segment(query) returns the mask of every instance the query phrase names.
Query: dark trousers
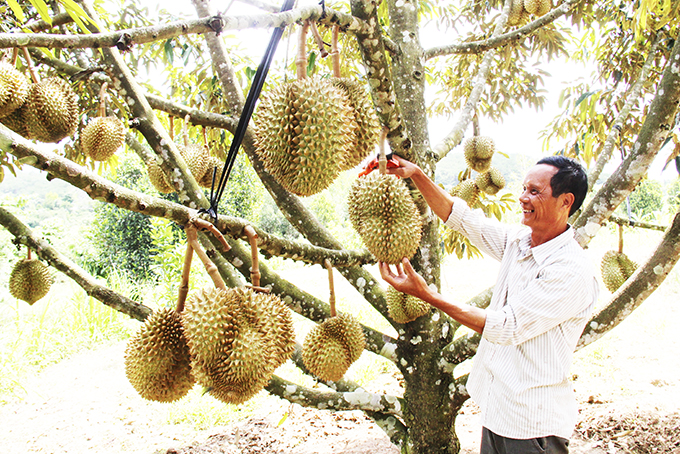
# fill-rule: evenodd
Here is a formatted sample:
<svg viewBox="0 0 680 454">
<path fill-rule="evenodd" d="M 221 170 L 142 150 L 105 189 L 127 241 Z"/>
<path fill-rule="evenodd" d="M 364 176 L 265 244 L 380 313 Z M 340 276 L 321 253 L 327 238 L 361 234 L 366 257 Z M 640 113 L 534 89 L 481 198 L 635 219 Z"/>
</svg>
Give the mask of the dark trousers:
<svg viewBox="0 0 680 454">
<path fill-rule="evenodd" d="M 515 439 L 503 437 L 496 434 L 483 427 L 481 449 L 480 454 L 568 454 L 568 450 L 569 440 L 556 436 L 552 436 L 529 439 Z"/>
</svg>

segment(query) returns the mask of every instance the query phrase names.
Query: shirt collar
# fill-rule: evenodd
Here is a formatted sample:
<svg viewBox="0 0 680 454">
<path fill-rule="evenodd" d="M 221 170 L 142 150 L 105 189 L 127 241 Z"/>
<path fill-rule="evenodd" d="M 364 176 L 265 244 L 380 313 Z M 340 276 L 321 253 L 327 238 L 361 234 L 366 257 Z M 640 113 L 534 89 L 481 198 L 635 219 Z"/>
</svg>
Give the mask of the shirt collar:
<svg viewBox="0 0 680 454">
<path fill-rule="evenodd" d="M 537 263 L 540 264 L 553 254 L 554 252 L 568 244 L 569 241 L 573 239 L 574 235 L 574 229 L 568 224 L 566 231 L 547 242 L 532 248 L 532 253 Z"/>
</svg>

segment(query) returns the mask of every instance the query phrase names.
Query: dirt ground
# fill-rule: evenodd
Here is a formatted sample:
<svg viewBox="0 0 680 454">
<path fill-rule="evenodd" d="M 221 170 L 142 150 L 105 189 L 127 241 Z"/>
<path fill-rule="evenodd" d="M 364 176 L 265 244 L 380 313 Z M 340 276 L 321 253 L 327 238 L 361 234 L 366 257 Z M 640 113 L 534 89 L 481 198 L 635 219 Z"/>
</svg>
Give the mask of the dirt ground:
<svg viewBox="0 0 680 454">
<path fill-rule="evenodd" d="M 399 452 L 379 427 L 359 412 L 332 413 L 308 409 L 271 397 L 247 419 L 221 425 L 212 425 L 203 430 L 169 416 L 169 405 L 142 400 L 125 378 L 123 363 L 124 342 L 100 349 L 85 352 L 48 368 L 24 384 L 21 398 L 0 406 L 0 452 L 11 454 L 35 453 L 68 454 L 92 453 L 185 454 L 241 453 L 294 454 L 395 454 Z M 675 292 L 659 292 L 604 338 L 576 354 L 572 370 L 580 411 L 580 421 L 572 441 L 572 453 L 680 453 L 680 332 L 680 296 Z M 478 411 L 472 402 L 467 402 L 455 425 L 465 454 L 477 453 L 481 430 Z M 384 374 L 365 387 L 373 392 L 390 385 L 395 378 Z M 199 400 L 213 398 L 197 395 Z"/>
</svg>

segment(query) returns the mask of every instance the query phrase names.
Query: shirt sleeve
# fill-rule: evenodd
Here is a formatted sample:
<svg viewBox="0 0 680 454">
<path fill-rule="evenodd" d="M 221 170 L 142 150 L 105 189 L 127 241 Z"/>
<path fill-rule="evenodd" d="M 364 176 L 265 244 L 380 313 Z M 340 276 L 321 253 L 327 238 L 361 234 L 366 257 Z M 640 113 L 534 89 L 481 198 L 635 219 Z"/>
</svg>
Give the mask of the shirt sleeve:
<svg viewBox="0 0 680 454">
<path fill-rule="evenodd" d="M 500 310 L 488 310 L 482 337 L 493 343 L 507 345 L 517 345 L 544 333 L 567 320 L 583 312 L 593 304 L 597 293 L 593 275 L 588 277 L 572 266 L 553 266 L 544 268 L 535 279 L 523 290 L 512 297 L 508 297 L 507 304 Z"/>
<path fill-rule="evenodd" d="M 485 253 L 499 261 L 502 259 L 508 240 L 509 229 L 498 221 L 494 219 L 487 218 L 482 210 L 474 210 L 470 209 L 465 201 L 454 196 L 454 203 L 450 214 L 445 225 L 459 232 L 469 239 L 471 243 Z"/>
</svg>

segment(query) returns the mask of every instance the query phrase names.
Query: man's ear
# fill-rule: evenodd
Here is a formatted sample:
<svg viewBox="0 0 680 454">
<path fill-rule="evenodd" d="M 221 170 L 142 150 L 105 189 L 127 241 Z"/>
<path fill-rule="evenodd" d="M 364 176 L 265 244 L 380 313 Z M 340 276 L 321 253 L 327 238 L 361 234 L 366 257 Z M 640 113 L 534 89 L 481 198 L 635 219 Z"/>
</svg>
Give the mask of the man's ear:
<svg viewBox="0 0 680 454">
<path fill-rule="evenodd" d="M 562 206 L 568 209 L 566 210 L 569 211 L 575 200 L 575 197 L 573 193 L 564 193 L 559 197 L 562 197 Z"/>
</svg>

